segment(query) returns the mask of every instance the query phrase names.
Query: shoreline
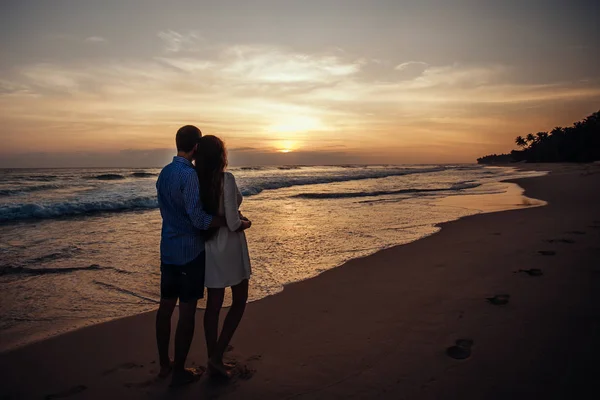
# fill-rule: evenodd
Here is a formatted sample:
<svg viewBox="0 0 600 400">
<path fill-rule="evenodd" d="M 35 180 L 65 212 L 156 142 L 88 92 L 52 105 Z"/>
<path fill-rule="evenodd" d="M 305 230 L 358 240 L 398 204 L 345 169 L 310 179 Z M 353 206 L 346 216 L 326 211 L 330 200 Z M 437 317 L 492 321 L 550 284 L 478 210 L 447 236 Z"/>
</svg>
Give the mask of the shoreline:
<svg viewBox="0 0 600 400">
<path fill-rule="evenodd" d="M 180 398 L 351 398 L 461 398 L 466 399 L 537 398 L 572 398 L 575 393 L 598 393 L 596 357 L 600 356 L 600 303 L 595 297 L 600 289 L 600 247 L 597 239 L 600 232 L 600 172 L 556 166 L 550 175 L 515 181 L 525 189 L 525 195 L 548 201 L 548 206 L 502 212 L 478 214 L 441 224 L 441 232 L 408 244 L 392 247 L 363 258 L 354 259 L 316 277 L 286 286 L 285 291 L 250 304 L 228 357 L 242 366 L 230 385 L 213 385 L 207 379 L 177 392 Z M 153 381 L 156 361 L 152 311 L 80 329 L 0 355 L 0 365 L 5 374 L 0 395 L 29 398 L 72 392 L 80 393 L 80 398 L 126 397 L 131 398 L 162 398 L 171 394 L 164 383 Z M 444 350 L 460 337 L 475 340 L 470 359 L 459 362 L 446 356 Z M 195 337 L 188 364 L 205 365 L 200 310 Z M 484 298 L 502 293 L 512 295 L 507 306 L 492 306 Z M 532 278 L 515 270 L 540 267 L 545 275 Z M 556 253 L 546 256 L 538 252 L 543 250 Z"/>
<path fill-rule="evenodd" d="M 350 261 L 364 259 L 382 251 L 400 246 L 405 246 L 424 239 L 430 236 L 440 233 L 443 225 L 476 215 L 522 209 L 546 205 L 543 200 L 533 199 L 528 203 L 519 204 L 517 200 L 528 199 L 525 195 L 525 189 L 510 179 L 498 181 L 507 185 L 503 193 L 483 194 L 465 194 L 450 196 L 439 199 L 432 200 L 430 204 L 438 206 L 466 209 L 470 214 L 445 221 L 430 226 L 437 230 L 433 232 L 404 243 L 387 245 L 367 254 L 345 260 L 334 266 L 323 270 L 316 274 L 300 280 L 293 281 L 283 284 L 280 291 L 248 302 L 250 303 L 257 302 L 276 295 L 280 293 L 291 285 L 313 279 L 330 270 L 342 267 Z M 30 345 L 83 329 L 91 328 L 98 325 L 121 319 L 154 312 L 155 311 L 143 311 L 138 313 L 115 318 L 89 319 L 83 319 L 74 325 L 64 321 L 58 330 L 46 331 L 40 331 L 30 335 L 24 340 L 20 341 L 11 339 L 19 336 L 20 332 L 10 333 L 4 338 L 9 340 L 10 345 L 0 350 L 0 356 Z M 480 209 L 476 208 L 474 204 L 487 204 L 487 206 Z M 539 171 L 539 168 L 532 168 L 528 170 L 549 173 L 546 171 Z M 203 306 L 199 303 L 198 310 L 204 310 Z M 528 180 L 534 177 L 527 177 Z"/>
</svg>

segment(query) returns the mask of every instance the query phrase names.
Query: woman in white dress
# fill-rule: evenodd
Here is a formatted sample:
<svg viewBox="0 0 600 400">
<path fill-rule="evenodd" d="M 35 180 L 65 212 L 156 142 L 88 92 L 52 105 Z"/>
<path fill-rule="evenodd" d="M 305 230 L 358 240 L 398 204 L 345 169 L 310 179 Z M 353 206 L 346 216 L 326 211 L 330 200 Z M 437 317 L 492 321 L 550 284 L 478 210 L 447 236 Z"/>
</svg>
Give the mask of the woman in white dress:
<svg viewBox="0 0 600 400">
<path fill-rule="evenodd" d="M 239 212 L 242 196 L 231 173 L 225 171 L 227 164 L 227 156 L 224 144 L 217 136 L 207 135 L 202 138 L 198 148 L 198 156 L 196 160 L 196 168 L 200 183 L 202 203 L 205 211 L 214 215 L 225 216 L 227 227 L 213 228 L 207 232 L 205 244 L 206 258 L 205 287 L 207 287 L 208 295 L 204 319 L 204 325 L 208 357 L 208 366 L 210 371 L 229 376 L 228 366 L 223 363 L 223 356 L 243 316 L 248 298 L 248 286 L 251 270 L 247 241 L 243 231 L 251 226 L 251 222 Z M 222 306 L 226 287 L 232 287 L 232 303 L 219 336 L 218 332 L 219 315 Z"/>
</svg>

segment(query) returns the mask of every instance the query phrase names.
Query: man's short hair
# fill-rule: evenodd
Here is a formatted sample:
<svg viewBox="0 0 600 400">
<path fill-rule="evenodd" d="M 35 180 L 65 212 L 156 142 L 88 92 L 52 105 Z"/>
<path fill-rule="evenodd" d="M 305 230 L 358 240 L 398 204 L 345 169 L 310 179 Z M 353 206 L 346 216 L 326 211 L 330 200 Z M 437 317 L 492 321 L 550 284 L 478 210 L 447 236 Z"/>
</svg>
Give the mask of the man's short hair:
<svg viewBox="0 0 600 400">
<path fill-rule="evenodd" d="M 199 141 L 202 136 L 201 131 L 195 126 L 191 125 L 187 125 L 182 127 L 177 131 L 176 138 L 176 145 L 178 151 L 188 152 L 192 151 L 194 147 Z"/>
</svg>

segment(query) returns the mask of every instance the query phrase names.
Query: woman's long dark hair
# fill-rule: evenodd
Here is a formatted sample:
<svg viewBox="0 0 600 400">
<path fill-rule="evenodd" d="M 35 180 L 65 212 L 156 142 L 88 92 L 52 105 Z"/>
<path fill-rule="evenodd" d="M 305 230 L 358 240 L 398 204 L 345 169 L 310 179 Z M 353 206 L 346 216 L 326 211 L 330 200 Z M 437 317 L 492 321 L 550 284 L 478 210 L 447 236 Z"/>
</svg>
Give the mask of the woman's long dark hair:
<svg viewBox="0 0 600 400">
<path fill-rule="evenodd" d="M 202 137 L 199 143 L 196 154 L 196 171 L 198 175 L 200 186 L 200 195 L 203 207 L 206 212 L 213 215 L 218 215 L 221 196 L 223 189 L 223 173 L 227 165 L 227 155 L 224 142 L 216 136 L 211 135 L 207 135 Z M 211 228 L 206 233 L 205 238 L 208 239 L 214 235 L 218 228 Z"/>
</svg>

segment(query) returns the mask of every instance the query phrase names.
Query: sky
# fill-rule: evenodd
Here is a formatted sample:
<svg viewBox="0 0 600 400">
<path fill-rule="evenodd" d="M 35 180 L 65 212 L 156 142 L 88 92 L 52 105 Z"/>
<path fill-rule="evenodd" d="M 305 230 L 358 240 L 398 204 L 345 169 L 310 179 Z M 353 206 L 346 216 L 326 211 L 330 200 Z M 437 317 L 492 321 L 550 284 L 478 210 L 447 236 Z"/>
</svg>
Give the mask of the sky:
<svg viewBox="0 0 600 400">
<path fill-rule="evenodd" d="M 516 136 L 568 125 L 600 109 L 600 1 L 481 0 L 118 0 L 0 0 L 0 167 L 147 167 L 165 165 L 175 152 L 174 134 L 181 125 L 194 124 L 205 134 L 219 135 L 227 144 L 231 164 L 468 163 L 485 154 L 511 151 Z"/>
</svg>

